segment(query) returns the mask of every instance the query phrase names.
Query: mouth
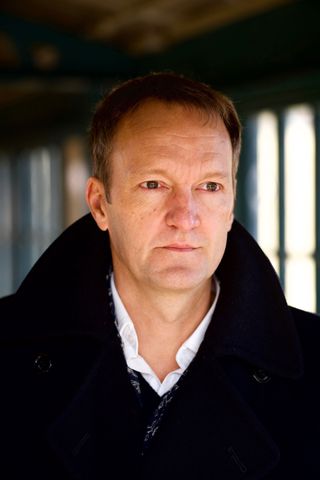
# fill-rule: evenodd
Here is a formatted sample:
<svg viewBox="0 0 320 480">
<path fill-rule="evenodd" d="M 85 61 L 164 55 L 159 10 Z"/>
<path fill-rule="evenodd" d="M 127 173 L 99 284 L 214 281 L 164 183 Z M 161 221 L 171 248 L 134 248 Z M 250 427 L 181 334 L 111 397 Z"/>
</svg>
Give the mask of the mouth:
<svg viewBox="0 0 320 480">
<path fill-rule="evenodd" d="M 169 251 L 171 251 L 183 253 L 191 252 L 197 250 L 198 247 L 196 247 L 186 244 L 172 244 L 162 247 L 165 249 Z"/>
</svg>

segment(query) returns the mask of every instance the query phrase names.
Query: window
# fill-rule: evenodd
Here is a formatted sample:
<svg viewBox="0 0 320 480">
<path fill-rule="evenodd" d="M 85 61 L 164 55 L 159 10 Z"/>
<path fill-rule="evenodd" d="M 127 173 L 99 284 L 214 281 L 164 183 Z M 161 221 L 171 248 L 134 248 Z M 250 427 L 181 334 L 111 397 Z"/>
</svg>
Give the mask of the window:
<svg viewBox="0 0 320 480">
<path fill-rule="evenodd" d="M 256 220 L 256 234 L 258 242 L 269 258 L 280 277 L 289 304 L 311 311 L 316 311 L 317 302 L 316 293 L 316 193 L 316 155 L 315 114 L 312 106 L 303 104 L 291 106 L 279 112 L 263 111 L 255 116 L 256 128 L 256 181 L 257 185 Z"/>
<path fill-rule="evenodd" d="M 31 267 L 48 246 L 61 232 L 68 225 L 87 212 L 84 193 L 86 181 L 89 174 L 84 138 L 76 136 L 67 136 L 60 145 L 48 145 L 25 149 L 12 153 L 1 153 L 0 158 L 0 258 L 1 269 L 0 282 L 0 297 L 11 293 L 15 291 Z"/>
</svg>

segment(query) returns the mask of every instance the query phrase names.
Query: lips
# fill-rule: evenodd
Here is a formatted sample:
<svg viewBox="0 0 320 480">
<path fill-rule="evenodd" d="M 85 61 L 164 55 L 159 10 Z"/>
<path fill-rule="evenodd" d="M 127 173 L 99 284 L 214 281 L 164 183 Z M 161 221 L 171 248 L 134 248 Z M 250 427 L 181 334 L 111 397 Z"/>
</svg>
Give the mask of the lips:
<svg viewBox="0 0 320 480">
<path fill-rule="evenodd" d="M 185 244 L 171 244 L 163 247 L 164 248 L 167 250 L 172 251 L 184 253 L 185 252 L 191 252 L 197 249 L 198 248 L 191 245 Z"/>
</svg>

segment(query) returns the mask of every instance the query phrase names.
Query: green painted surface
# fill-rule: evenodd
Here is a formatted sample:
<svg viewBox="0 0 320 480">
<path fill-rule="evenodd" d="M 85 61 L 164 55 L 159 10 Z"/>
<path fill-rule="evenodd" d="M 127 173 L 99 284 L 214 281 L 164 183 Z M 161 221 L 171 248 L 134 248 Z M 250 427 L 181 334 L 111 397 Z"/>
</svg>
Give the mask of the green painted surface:
<svg viewBox="0 0 320 480">
<path fill-rule="evenodd" d="M 246 19 L 235 24 L 221 28 L 179 45 L 160 55 L 152 56 L 143 60 L 142 66 L 145 70 L 159 68 L 176 69 L 183 72 L 192 74 L 202 79 L 206 79 L 218 86 L 239 86 L 273 76 L 279 76 L 280 72 L 293 74 L 311 68 L 318 68 L 320 63 L 320 37 L 319 32 L 320 2 L 304 0 L 284 6 L 252 18 Z"/>
<path fill-rule="evenodd" d="M 28 21 L 4 14 L 0 14 L 0 31 L 8 36 L 14 43 L 18 59 L 17 67 L 5 68 L 0 69 L 0 74 L 13 75 L 41 75 L 45 76 L 70 75 L 75 76 L 90 77 L 98 75 L 104 75 L 114 77 L 120 77 L 129 73 L 134 69 L 135 61 L 128 56 L 105 44 L 86 40 L 79 37 L 73 36 L 60 31 L 38 23 Z M 34 63 L 32 53 L 33 48 L 41 45 L 49 45 L 55 48 L 58 54 L 58 61 L 56 67 L 46 72 L 39 70 Z"/>
</svg>

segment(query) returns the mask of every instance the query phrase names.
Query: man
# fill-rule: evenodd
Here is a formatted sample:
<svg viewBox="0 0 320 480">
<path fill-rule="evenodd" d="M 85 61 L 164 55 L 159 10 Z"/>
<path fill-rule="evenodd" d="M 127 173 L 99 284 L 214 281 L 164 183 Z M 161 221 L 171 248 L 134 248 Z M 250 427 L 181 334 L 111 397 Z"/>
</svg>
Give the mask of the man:
<svg viewBox="0 0 320 480">
<path fill-rule="evenodd" d="M 2 326 L 2 414 L 3 464 L 10 472 L 1 478 L 19 478 L 28 473 L 34 479 L 105 479 L 109 478 L 172 479 L 249 479 L 320 478 L 318 403 L 316 357 L 319 329 L 318 317 L 287 306 L 276 275 L 269 262 L 250 235 L 233 219 L 237 168 L 240 149 L 240 122 L 230 100 L 203 84 L 172 74 L 160 73 L 128 81 L 112 91 L 98 106 L 92 121 L 91 136 L 94 176 L 89 179 L 86 194 L 91 213 L 71 226 L 47 251 L 34 267 L 16 294 L 3 300 L 1 314 L 7 321 Z"/>
</svg>

